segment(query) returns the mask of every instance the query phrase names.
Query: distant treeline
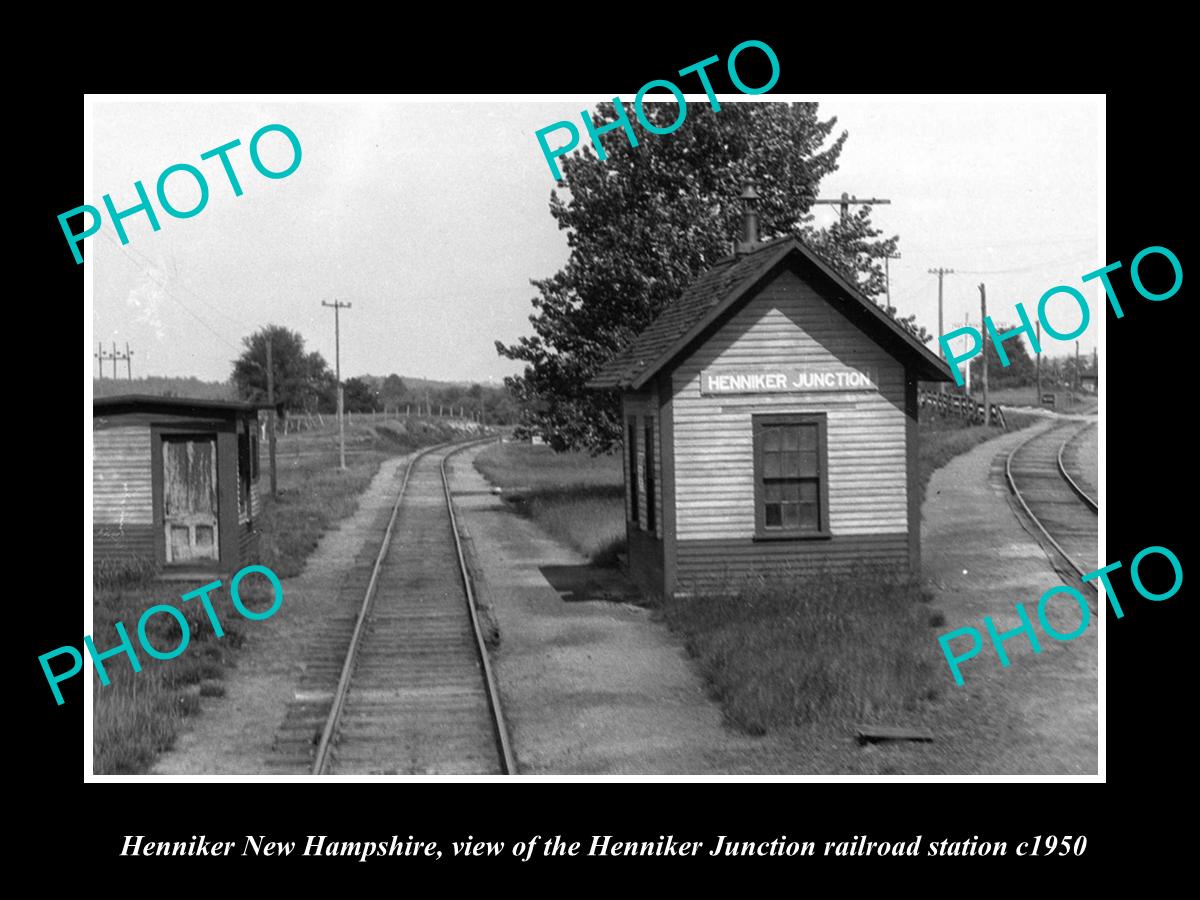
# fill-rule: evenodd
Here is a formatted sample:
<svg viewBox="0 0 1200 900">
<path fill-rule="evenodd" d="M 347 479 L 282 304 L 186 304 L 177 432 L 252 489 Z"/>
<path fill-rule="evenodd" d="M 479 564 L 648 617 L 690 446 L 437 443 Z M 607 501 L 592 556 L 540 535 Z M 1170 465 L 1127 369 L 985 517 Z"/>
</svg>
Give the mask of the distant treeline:
<svg viewBox="0 0 1200 900">
<path fill-rule="evenodd" d="M 458 415 L 461 409 L 469 419 L 482 408 L 490 424 L 514 424 L 517 418 L 516 407 L 506 388 L 461 382 L 449 382 L 393 376 L 361 376 L 347 379 L 344 388 L 345 408 L 349 411 L 364 412 L 389 410 L 424 414 L 431 407 L 433 414 Z M 231 382 L 211 382 L 192 377 L 147 376 L 133 379 L 93 379 L 93 394 L 98 398 L 131 394 L 214 400 L 240 400 L 238 388 Z M 302 407 L 284 403 L 283 415 L 290 411 L 331 413 L 336 411 L 336 395 L 333 384 L 309 395 Z"/>
<path fill-rule="evenodd" d="M 108 378 L 100 379 L 93 378 L 93 393 L 95 397 L 110 397 L 131 394 L 213 400 L 237 400 L 236 387 L 230 382 L 210 382 L 191 377 L 146 376 L 129 380 L 123 378 L 115 379 Z"/>
<path fill-rule="evenodd" d="M 333 372 L 319 352 L 306 350 L 303 336 L 287 327 L 271 324 L 243 338 L 244 352 L 234 363 L 231 378 L 237 397 L 259 403 L 267 403 L 268 349 L 273 377 L 275 403 L 285 417 L 289 412 L 330 413 L 337 410 L 337 390 Z M 469 418 L 482 408 L 488 424 L 512 424 L 516 418 L 516 408 L 505 387 L 485 387 L 479 384 L 431 381 L 392 374 L 384 376 L 365 375 L 347 378 L 343 383 L 345 408 L 353 413 L 389 410 L 405 411 L 432 410 L 433 415 L 460 413 Z"/>
</svg>

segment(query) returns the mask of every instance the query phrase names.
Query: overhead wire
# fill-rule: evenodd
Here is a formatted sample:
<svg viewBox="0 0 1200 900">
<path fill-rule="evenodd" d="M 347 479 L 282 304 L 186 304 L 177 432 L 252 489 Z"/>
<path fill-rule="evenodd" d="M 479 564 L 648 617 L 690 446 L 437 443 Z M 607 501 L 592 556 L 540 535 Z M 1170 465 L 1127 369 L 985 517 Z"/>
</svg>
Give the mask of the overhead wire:
<svg viewBox="0 0 1200 900">
<path fill-rule="evenodd" d="M 133 265 L 138 268 L 142 275 L 162 289 L 164 293 L 221 342 L 235 351 L 240 353 L 244 349 L 234 344 L 221 334 L 203 318 L 177 297 L 168 285 L 154 276 L 149 269 L 155 265 L 150 261 L 141 264 L 114 238 L 106 232 L 103 232 L 110 242 L 120 250 L 123 257 Z M 202 302 L 206 302 L 203 298 L 196 294 Z"/>
</svg>

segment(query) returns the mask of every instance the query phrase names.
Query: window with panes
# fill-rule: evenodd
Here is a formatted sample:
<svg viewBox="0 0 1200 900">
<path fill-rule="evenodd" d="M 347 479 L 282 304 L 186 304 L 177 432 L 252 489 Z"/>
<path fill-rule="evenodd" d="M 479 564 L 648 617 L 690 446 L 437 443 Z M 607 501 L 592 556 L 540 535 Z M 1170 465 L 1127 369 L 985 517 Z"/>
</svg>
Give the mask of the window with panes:
<svg viewBox="0 0 1200 900">
<path fill-rule="evenodd" d="M 753 418 L 755 468 L 756 533 L 760 538 L 828 536 L 826 418 L 824 414 L 793 414 L 789 415 L 758 415 Z"/>
</svg>

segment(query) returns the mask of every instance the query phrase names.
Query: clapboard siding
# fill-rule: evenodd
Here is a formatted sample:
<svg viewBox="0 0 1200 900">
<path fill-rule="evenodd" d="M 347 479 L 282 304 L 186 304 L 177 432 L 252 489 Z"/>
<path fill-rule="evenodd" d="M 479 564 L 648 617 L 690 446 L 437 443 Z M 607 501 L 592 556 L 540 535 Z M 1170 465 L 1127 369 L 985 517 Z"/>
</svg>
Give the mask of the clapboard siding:
<svg viewBox="0 0 1200 900">
<path fill-rule="evenodd" d="M 677 543 L 678 578 L 675 593 L 690 594 L 726 591 L 747 577 L 766 573 L 835 573 L 877 566 L 902 576 L 910 572 L 909 544 L 907 534 L 875 534 L 871 535 L 837 536 L 822 540 L 789 541 L 713 540 L 682 540 Z"/>
<path fill-rule="evenodd" d="M 907 473 L 908 450 L 905 408 L 905 372 L 902 365 L 790 271 L 784 271 L 675 368 L 672 374 L 676 533 L 679 539 L 678 578 L 681 584 L 702 569 L 709 579 L 713 567 L 683 547 L 707 546 L 716 554 L 750 540 L 755 531 L 752 415 L 763 413 L 826 413 L 827 423 L 829 522 L 833 538 L 859 536 L 877 541 L 880 535 L 895 535 L 887 543 L 908 553 L 909 503 Z M 876 391 L 823 391 L 804 394 L 700 396 L 701 371 L 709 366 L 759 368 L 778 366 L 848 367 L 876 373 Z M 833 541 L 792 542 L 751 544 L 757 549 L 745 558 L 767 563 L 788 555 L 841 559 Z M 856 543 L 845 544 L 845 559 L 854 557 Z"/>
<path fill-rule="evenodd" d="M 93 433 L 93 521 L 95 525 L 153 526 L 153 500 L 151 462 L 151 432 L 148 425 L 96 429 Z"/>
<path fill-rule="evenodd" d="M 123 525 L 93 524 L 93 555 L 94 561 L 108 560 L 113 561 L 123 561 L 144 560 L 154 563 L 157 531 L 153 525 L 135 525 L 127 523 Z"/>
<path fill-rule="evenodd" d="M 241 566 L 259 564 L 259 548 L 258 529 L 248 524 L 239 525 L 238 534 L 238 554 Z"/>
</svg>

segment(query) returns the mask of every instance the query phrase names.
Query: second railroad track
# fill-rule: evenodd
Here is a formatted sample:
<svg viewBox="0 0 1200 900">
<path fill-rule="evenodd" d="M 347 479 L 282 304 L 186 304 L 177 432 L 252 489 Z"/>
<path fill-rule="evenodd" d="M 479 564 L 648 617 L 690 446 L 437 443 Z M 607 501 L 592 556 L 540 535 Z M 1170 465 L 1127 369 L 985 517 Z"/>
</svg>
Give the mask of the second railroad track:
<svg viewBox="0 0 1200 900">
<path fill-rule="evenodd" d="M 1098 507 L 1096 501 L 1080 484 L 1081 479 L 1072 477 L 1064 463 L 1064 451 L 1071 442 L 1093 425 L 1080 426 L 1076 421 L 1042 430 L 1015 447 L 1006 458 L 1005 473 L 1009 488 L 1034 525 L 1072 570 L 1080 577 L 1098 568 Z"/>
</svg>

